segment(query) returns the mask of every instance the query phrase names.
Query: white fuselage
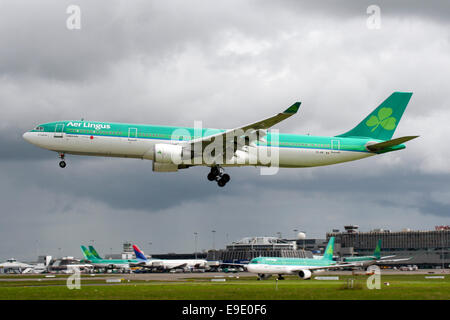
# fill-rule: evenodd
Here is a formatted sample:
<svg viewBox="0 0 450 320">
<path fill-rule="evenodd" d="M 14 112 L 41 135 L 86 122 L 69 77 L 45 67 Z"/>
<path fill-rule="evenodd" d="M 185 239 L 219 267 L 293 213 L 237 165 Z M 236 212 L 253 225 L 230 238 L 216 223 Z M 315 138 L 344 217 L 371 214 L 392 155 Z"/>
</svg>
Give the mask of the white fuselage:
<svg viewBox="0 0 450 320">
<path fill-rule="evenodd" d="M 23 135 L 25 140 L 39 147 L 62 153 L 80 155 L 103 156 L 113 157 L 134 158 L 154 160 L 154 146 L 161 143 L 172 144 L 180 142 L 175 140 L 146 139 L 136 138 L 99 136 L 81 135 L 64 133 L 38 132 L 28 132 Z M 282 167 L 304 167 L 321 166 L 350 161 L 361 159 L 374 155 L 373 153 L 365 152 L 337 150 L 329 150 L 309 148 L 292 148 L 280 146 L 278 149 L 278 165 L 271 163 L 270 165 Z M 262 146 L 258 146 L 256 152 L 259 160 L 260 154 L 267 154 L 267 147 Z M 236 166 L 249 165 L 249 163 L 238 163 L 231 164 L 224 163 L 223 166 Z M 206 165 L 203 161 L 196 165 Z M 257 165 L 264 165 L 258 160 Z M 242 152 L 238 149 L 237 153 Z"/>
<path fill-rule="evenodd" d="M 160 268 L 165 269 L 171 269 L 179 267 L 182 268 L 194 269 L 195 268 L 206 268 L 207 264 L 207 261 L 202 259 L 150 259 L 145 261 L 145 265 L 148 266 Z"/>
<path fill-rule="evenodd" d="M 290 275 L 297 274 L 300 269 L 305 270 L 313 269 L 319 266 L 310 266 L 288 265 L 283 265 L 261 264 L 248 264 L 246 267 L 249 272 L 259 274 L 285 274 Z"/>
</svg>

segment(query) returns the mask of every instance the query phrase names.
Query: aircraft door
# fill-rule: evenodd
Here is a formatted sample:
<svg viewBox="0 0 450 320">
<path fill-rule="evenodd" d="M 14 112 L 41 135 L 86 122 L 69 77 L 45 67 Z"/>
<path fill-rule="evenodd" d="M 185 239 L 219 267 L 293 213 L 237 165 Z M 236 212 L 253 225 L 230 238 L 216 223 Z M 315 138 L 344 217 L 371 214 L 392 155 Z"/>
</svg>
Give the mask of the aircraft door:
<svg viewBox="0 0 450 320">
<path fill-rule="evenodd" d="M 137 128 L 129 128 L 128 135 L 128 140 L 131 141 L 136 141 L 137 139 Z"/>
<path fill-rule="evenodd" d="M 57 124 L 55 128 L 54 137 L 55 138 L 62 138 L 63 136 L 64 124 Z"/>
<path fill-rule="evenodd" d="M 340 140 L 331 140 L 331 152 L 334 153 L 340 153 Z"/>
</svg>

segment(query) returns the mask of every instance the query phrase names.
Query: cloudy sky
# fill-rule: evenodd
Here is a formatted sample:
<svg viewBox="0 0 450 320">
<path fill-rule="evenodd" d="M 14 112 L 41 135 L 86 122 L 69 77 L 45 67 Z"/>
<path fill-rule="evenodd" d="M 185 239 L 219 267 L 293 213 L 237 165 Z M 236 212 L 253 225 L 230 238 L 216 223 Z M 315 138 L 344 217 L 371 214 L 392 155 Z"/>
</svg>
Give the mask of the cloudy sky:
<svg viewBox="0 0 450 320">
<path fill-rule="evenodd" d="M 212 248 L 212 230 L 216 230 L 216 248 L 246 236 L 263 235 L 293 237 L 293 229 L 305 230 L 308 237 L 324 238 L 327 231 L 355 223 L 365 231 L 375 228 L 427 230 L 450 222 L 450 149 L 445 137 L 450 136 L 450 96 L 449 91 L 450 51 L 450 3 L 446 1 L 346 1 L 345 5 L 338 1 L 223 1 L 147 1 L 36 1 L 1 0 L 0 5 L 0 116 L 0 258 L 34 259 L 37 254 L 60 254 L 80 256 L 79 245 L 94 242 L 101 253 L 118 252 L 125 239 L 140 244 L 147 253 L 190 252 L 194 250 L 194 231 L 199 233 L 199 250 Z M 253 167 L 227 169 L 233 180 L 223 189 L 206 180 L 207 169 L 203 167 L 172 173 L 152 173 L 151 161 L 67 156 L 67 169 L 59 169 L 57 155 L 26 143 L 20 136 L 37 124 L 56 120 L 77 119 L 188 126 L 201 119 L 205 127 L 228 128 L 255 121 L 283 110 L 295 101 L 302 101 L 300 113 L 275 127 L 282 132 L 321 135 L 337 135 L 353 127 L 393 91 L 415 92 L 394 136 L 421 135 L 419 139 L 409 142 L 405 150 L 359 161 L 320 168 L 282 170 L 275 176 L 263 176 Z M 70 15 L 66 11 L 71 4 L 81 8 L 81 29 L 68 30 L 66 22 Z M 376 3 L 381 9 L 380 29 L 367 28 L 367 7 Z"/>
</svg>

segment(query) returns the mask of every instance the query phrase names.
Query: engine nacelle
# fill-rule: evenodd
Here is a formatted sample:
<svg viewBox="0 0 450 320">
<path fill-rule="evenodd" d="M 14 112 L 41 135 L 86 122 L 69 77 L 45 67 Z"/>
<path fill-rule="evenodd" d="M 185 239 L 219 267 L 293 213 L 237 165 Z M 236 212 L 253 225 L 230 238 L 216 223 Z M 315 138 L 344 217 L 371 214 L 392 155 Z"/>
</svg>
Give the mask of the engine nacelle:
<svg viewBox="0 0 450 320">
<path fill-rule="evenodd" d="M 301 270 L 298 272 L 298 276 L 301 278 L 307 280 L 305 279 L 310 279 L 312 274 L 311 271 L 307 270 Z"/>
<path fill-rule="evenodd" d="M 177 172 L 178 170 L 178 166 L 177 164 L 167 163 L 160 163 L 153 161 L 153 163 L 152 170 L 155 172 Z"/>
<path fill-rule="evenodd" d="M 154 149 L 154 162 L 161 163 L 166 163 L 175 164 L 177 165 L 182 163 L 182 146 L 178 145 L 170 144 L 155 144 Z"/>
</svg>

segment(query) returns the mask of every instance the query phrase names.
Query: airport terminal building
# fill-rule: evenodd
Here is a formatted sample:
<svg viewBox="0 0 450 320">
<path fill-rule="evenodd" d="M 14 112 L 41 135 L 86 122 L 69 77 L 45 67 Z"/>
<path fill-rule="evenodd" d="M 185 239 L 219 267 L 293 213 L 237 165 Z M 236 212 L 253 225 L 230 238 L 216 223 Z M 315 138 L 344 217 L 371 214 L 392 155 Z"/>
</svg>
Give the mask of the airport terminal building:
<svg viewBox="0 0 450 320">
<path fill-rule="evenodd" d="M 296 241 L 289 240 L 273 237 L 245 237 L 245 238 L 227 245 L 225 250 L 209 250 L 207 258 L 209 260 L 219 260 L 228 263 L 246 262 L 257 257 L 281 257 L 304 258 L 312 258 L 312 253 L 304 250 L 298 247 Z"/>
<path fill-rule="evenodd" d="M 400 231 L 394 231 L 381 229 L 377 229 L 367 232 L 359 232 L 358 227 L 354 225 L 344 226 L 345 231 L 334 230 L 326 234 L 327 240 L 334 236 L 336 240 L 335 253 L 341 256 L 355 256 L 372 255 L 379 239 L 382 239 L 381 252 L 382 256 L 394 255 L 398 258 L 412 257 L 411 260 L 401 262 L 391 263 L 391 265 L 416 265 L 422 268 L 448 268 L 450 263 L 450 226 L 436 226 L 435 230 L 423 231 L 419 231 L 407 229 Z"/>
</svg>

